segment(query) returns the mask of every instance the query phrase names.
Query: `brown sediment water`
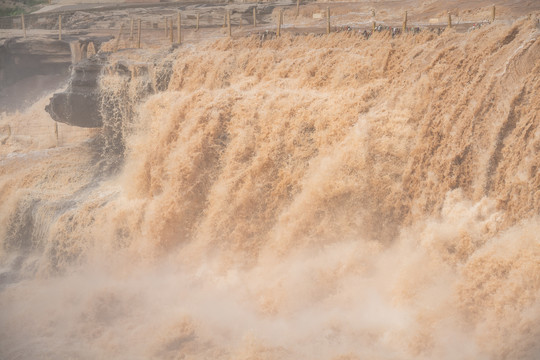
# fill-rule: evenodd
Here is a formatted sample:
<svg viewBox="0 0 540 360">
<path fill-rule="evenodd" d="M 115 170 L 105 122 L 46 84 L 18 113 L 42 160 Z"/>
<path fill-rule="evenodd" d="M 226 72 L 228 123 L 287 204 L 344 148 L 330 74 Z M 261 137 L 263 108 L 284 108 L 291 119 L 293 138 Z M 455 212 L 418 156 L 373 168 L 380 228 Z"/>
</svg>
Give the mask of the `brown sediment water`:
<svg viewBox="0 0 540 360">
<path fill-rule="evenodd" d="M 2 242 L 0 289 L 0 358 L 12 359 L 59 358 L 170 359 L 537 359 L 540 355 L 540 49 L 539 31 L 534 20 L 523 19 L 512 25 L 495 24 L 461 35 L 449 29 L 439 36 L 429 32 L 395 38 L 383 32 L 369 39 L 346 33 L 281 38 L 262 42 L 257 38 L 226 40 L 180 48 L 160 60 L 174 63 L 169 88 L 145 98 L 139 95 L 152 76 L 128 81 L 112 71 L 101 76 L 102 97 L 112 110 L 104 121 L 121 143 L 122 160 L 117 170 L 107 171 L 107 143 L 96 139 L 56 148 L 28 137 L 24 152 L 15 134 L 5 138 L 0 163 L 0 238 Z M 156 56 L 145 51 L 133 54 L 132 65 Z M 11 115 L 3 115 L 0 126 L 15 121 Z"/>
</svg>

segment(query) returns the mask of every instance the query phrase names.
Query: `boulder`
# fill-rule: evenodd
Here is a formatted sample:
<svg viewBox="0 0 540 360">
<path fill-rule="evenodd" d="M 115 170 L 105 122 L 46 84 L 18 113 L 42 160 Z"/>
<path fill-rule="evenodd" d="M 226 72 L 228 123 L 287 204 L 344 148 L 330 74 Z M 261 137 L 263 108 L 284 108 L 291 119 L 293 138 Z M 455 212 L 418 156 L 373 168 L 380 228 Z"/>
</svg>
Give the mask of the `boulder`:
<svg viewBox="0 0 540 360">
<path fill-rule="evenodd" d="M 50 114 L 53 120 L 72 125 L 89 128 L 101 127 L 103 123 L 100 111 L 100 103 L 98 79 L 102 68 L 106 63 L 106 57 L 103 55 L 96 55 L 89 59 L 85 59 L 72 66 L 72 72 L 70 84 L 64 92 L 54 94 L 50 101 L 50 104 L 46 106 L 45 110 Z"/>
</svg>

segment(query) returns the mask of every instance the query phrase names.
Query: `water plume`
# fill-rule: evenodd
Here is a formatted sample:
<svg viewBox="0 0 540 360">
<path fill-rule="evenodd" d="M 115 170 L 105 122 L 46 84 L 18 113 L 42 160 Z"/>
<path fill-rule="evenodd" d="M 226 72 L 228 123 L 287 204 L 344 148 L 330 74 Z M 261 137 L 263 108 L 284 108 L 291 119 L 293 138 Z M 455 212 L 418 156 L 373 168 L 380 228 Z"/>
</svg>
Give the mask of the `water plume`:
<svg viewBox="0 0 540 360">
<path fill-rule="evenodd" d="M 101 160 L 111 154 L 96 148 L 97 140 L 66 149 L 3 158 L 0 176 L 2 260 L 0 302 L 0 353 L 2 358 L 249 359 L 434 359 L 535 359 L 539 356 L 540 316 L 540 205 L 539 32 L 533 22 L 525 19 L 510 25 L 494 25 L 463 35 L 449 30 L 438 36 L 430 32 L 395 38 L 383 33 L 368 40 L 350 33 L 293 37 L 262 41 L 258 38 L 226 40 L 183 47 L 160 57 L 173 64 L 167 88 L 156 89 L 154 73 L 119 78 L 118 71 L 105 72 L 101 79 L 106 118 L 105 137 L 122 153 L 116 172 L 99 172 Z M 158 62 L 156 54 L 133 53 L 126 66 L 132 75 L 138 61 Z M 107 138 L 108 123 L 118 136 Z"/>
</svg>

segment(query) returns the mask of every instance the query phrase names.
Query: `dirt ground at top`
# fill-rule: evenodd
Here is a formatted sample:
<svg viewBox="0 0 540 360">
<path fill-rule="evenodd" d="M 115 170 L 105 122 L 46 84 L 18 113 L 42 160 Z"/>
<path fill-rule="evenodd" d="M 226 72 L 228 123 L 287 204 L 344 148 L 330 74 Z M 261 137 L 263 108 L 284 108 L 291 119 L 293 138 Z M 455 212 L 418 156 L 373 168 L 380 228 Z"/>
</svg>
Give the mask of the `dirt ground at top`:
<svg viewBox="0 0 540 360">
<path fill-rule="evenodd" d="M 430 19 L 444 16 L 449 10 L 453 15 L 465 18 L 489 18 L 493 4 L 497 7 L 497 14 L 499 18 L 510 19 L 522 16 L 540 10 L 540 1 L 536 0 L 407 0 L 399 1 L 385 0 L 381 1 L 373 0 L 369 1 L 362 0 L 345 2 L 337 1 L 311 2 L 301 1 L 302 6 L 308 6 L 317 4 L 335 9 L 340 13 L 351 11 L 369 11 L 374 10 L 376 14 L 387 19 L 401 18 L 403 12 L 407 11 L 410 19 L 421 18 Z M 95 0 L 51 0 L 50 5 L 45 1 L 37 5 L 40 9 L 35 12 L 42 13 L 54 11 L 67 11 L 94 9 L 99 6 L 108 6 L 116 4 L 120 6 L 133 5 L 139 2 L 143 8 L 149 5 L 155 6 L 158 2 L 165 6 L 172 3 L 180 5 L 190 2 L 185 1 L 133 0 L 117 1 Z M 0 8 L 21 6 L 28 10 L 31 8 L 24 1 L 0 0 Z M 235 2 L 239 4 L 270 3 L 269 1 L 253 1 L 245 0 Z M 271 2 L 280 5 L 295 5 L 295 0 L 283 1 Z M 203 2 L 199 4 L 216 4 L 225 2 L 213 1 Z M 235 3 L 229 0 L 230 5 Z"/>
<path fill-rule="evenodd" d="M 449 11 L 454 13 L 473 14 L 483 8 L 487 9 L 494 5 L 497 7 L 498 14 L 505 17 L 513 17 L 525 15 L 532 11 L 540 10 L 540 1 L 534 0 L 412 0 L 394 1 L 390 0 L 376 1 L 350 1 L 346 2 L 338 1 L 313 2 L 301 1 L 304 5 L 308 4 L 321 3 L 334 7 L 338 6 L 346 9 L 350 8 L 367 7 L 381 11 L 392 12 L 398 12 L 407 10 L 415 16 L 439 16 Z M 104 4 L 127 4 L 139 3 L 143 4 L 161 2 L 157 0 L 137 0 L 115 1 L 93 0 L 52 0 L 52 5 L 46 6 L 41 11 L 49 11 L 61 7 L 76 4 L 83 10 L 87 5 Z M 269 1 L 240 1 L 237 3 L 268 3 Z M 297 2 L 293 0 L 291 1 L 277 1 L 277 3 L 288 4 L 293 4 Z M 214 4 L 219 3 L 216 1 L 208 1 L 207 4 Z M 175 3 L 181 4 L 184 2 L 180 1 Z M 164 4 L 173 2 L 162 2 Z"/>
<path fill-rule="evenodd" d="M 135 20 L 135 33 L 137 26 L 137 19 L 141 19 L 143 32 L 141 42 L 143 48 L 159 47 L 170 44 L 170 36 L 165 35 L 165 21 L 173 22 L 176 29 L 177 10 L 182 11 L 182 41 L 189 43 L 215 39 L 227 36 L 225 16 L 227 9 L 231 14 L 232 37 L 245 36 L 254 33 L 275 32 L 279 12 L 283 9 L 282 32 L 299 33 L 324 33 L 326 26 L 326 9 L 330 9 L 332 31 L 347 29 L 371 29 L 373 23 L 400 28 L 406 11 L 409 27 L 446 27 L 449 13 L 452 17 L 452 23 L 458 31 L 467 31 L 479 24 L 491 22 L 494 5 L 496 9 L 496 21 L 510 23 L 521 17 L 540 17 L 540 0 L 406 0 L 400 1 L 390 0 L 312 2 L 300 1 L 300 8 L 296 9 L 296 0 L 263 1 L 257 2 L 193 1 L 155 3 L 149 2 L 136 4 L 139 0 L 124 1 L 82 0 L 51 0 L 52 4 L 43 6 L 37 13 L 46 17 L 48 13 L 55 14 L 61 12 L 66 14 L 62 22 L 63 36 L 68 41 L 95 36 L 121 37 L 115 44 L 115 48 L 135 48 L 130 21 Z M 58 37 L 58 17 L 53 15 L 36 22 L 27 21 L 27 37 Z M 18 37 L 24 35 L 19 19 L 10 29 L 0 29 L 0 38 Z M 255 6 L 257 13 L 257 28 L 253 27 L 252 11 Z M 173 42 L 177 36 L 176 30 L 173 34 Z"/>
</svg>

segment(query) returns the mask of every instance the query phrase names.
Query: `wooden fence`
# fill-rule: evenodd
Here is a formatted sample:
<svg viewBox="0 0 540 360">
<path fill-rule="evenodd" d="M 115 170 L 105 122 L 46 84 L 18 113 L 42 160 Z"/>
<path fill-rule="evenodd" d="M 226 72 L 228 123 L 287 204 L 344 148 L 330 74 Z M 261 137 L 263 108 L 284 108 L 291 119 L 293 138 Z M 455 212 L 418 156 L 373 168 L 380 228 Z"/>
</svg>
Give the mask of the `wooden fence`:
<svg viewBox="0 0 540 360">
<path fill-rule="evenodd" d="M 284 32 L 291 32 L 297 34 L 316 33 L 329 33 L 337 31 L 360 31 L 364 36 L 368 36 L 377 31 L 388 31 L 394 36 L 407 32 L 416 33 L 426 29 L 441 32 L 446 28 L 456 28 L 461 31 L 467 30 L 496 20 L 496 7 L 492 6 L 490 19 L 471 23 L 456 22 L 449 11 L 446 24 L 418 23 L 410 23 L 409 18 L 409 12 L 405 11 L 402 15 L 403 22 L 399 23 L 376 22 L 375 17 L 375 12 L 362 15 L 359 22 L 348 25 L 342 23 L 336 27 L 333 21 L 333 17 L 330 6 L 313 18 L 318 20 L 315 25 L 311 24 L 307 27 L 295 26 L 291 20 L 284 17 L 284 9 L 292 9 L 294 13 L 299 14 L 301 2 L 297 0 L 295 5 L 269 7 L 278 15 L 275 23 L 264 22 L 262 16 L 271 17 L 266 5 L 267 12 L 263 14 L 258 13 L 257 5 L 248 6 L 244 11 L 232 11 L 228 6 L 224 5 L 222 10 L 224 34 L 229 37 L 251 35 L 255 32 L 263 37 L 279 36 Z M 145 32 L 152 30 L 164 29 L 164 38 L 171 43 L 182 43 L 182 28 L 197 31 L 201 28 L 216 28 L 220 26 L 216 21 L 201 27 L 200 20 L 200 13 L 194 13 L 192 9 L 184 14 L 176 9 L 171 9 L 170 15 L 152 16 L 151 20 L 144 17 L 127 17 L 122 22 L 120 31 L 112 29 L 118 39 L 122 36 L 124 27 L 129 30 L 129 41 L 135 41 L 135 29 L 137 34 L 136 45 L 139 49 L 144 42 Z M 27 29 L 58 30 L 58 39 L 62 40 L 62 32 L 76 36 L 78 31 L 100 31 L 88 29 L 75 29 L 78 19 L 71 19 L 78 11 L 31 14 L 20 16 L 4 17 L 0 18 L 0 28 L 20 29 L 22 34 L 26 39 Z M 236 17 L 236 25 L 233 24 L 233 16 Z M 104 7 L 93 11 L 104 11 Z M 250 22 L 249 27 L 245 25 L 246 20 Z M 155 20 L 158 16 L 162 21 Z M 157 36 L 152 34 L 153 40 Z"/>
</svg>

